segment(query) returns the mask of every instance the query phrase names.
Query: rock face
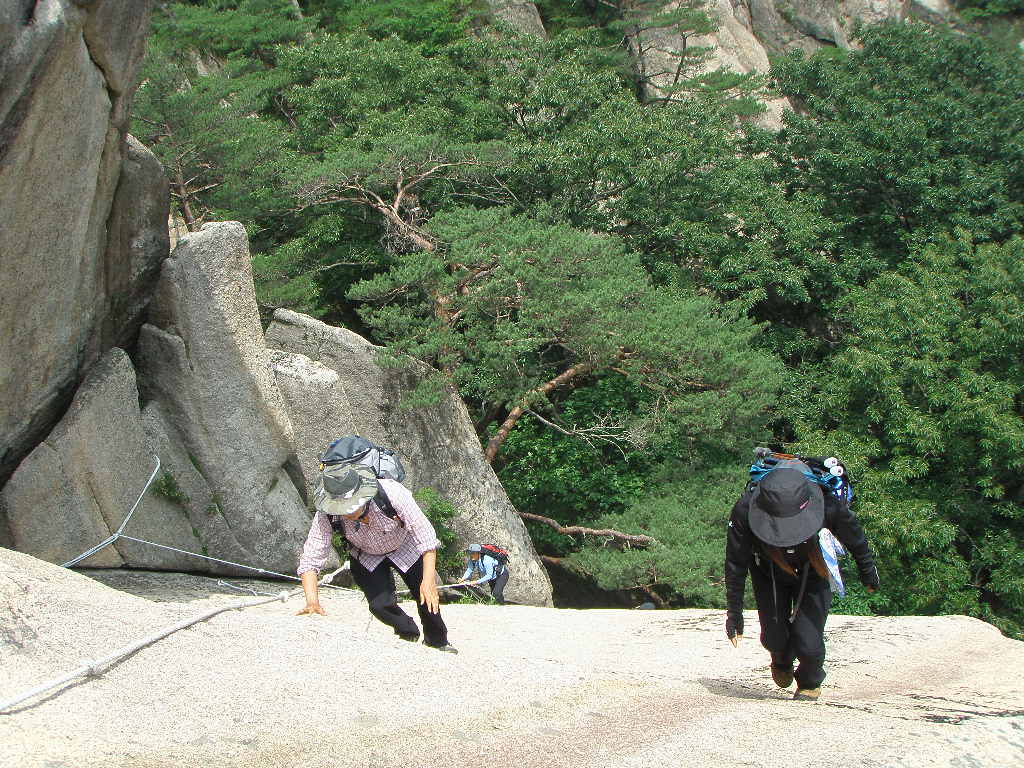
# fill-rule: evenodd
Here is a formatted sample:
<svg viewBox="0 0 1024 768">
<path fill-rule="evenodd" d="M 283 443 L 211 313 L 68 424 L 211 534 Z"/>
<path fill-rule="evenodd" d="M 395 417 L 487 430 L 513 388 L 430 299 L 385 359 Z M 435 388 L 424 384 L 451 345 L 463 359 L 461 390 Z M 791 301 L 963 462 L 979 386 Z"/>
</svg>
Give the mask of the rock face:
<svg viewBox="0 0 1024 768">
<path fill-rule="evenodd" d="M 516 31 L 541 37 L 546 37 L 546 32 L 542 20 L 535 3 L 516 0 L 487 0 L 487 5 L 494 19 L 508 24 Z"/>
<path fill-rule="evenodd" d="M 463 401 L 451 394 L 436 406 L 400 409 L 402 398 L 414 388 L 417 376 L 429 372 L 424 364 L 421 374 L 395 369 L 383 369 L 376 363 L 377 348 L 357 334 L 287 310 L 278 310 L 266 333 L 267 345 L 281 351 L 275 357 L 275 370 L 289 405 L 305 476 L 316 477 L 316 455 L 332 437 L 355 433 L 396 450 L 408 470 L 407 485 L 414 491 L 423 486 L 432 487 L 459 510 L 453 527 L 463 542 L 485 541 L 505 546 L 510 551 L 512 576 L 504 593 L 515 602 L 550 605 L 552 588 L 522 523 L 484 457 Z"/>
<path fill-rule="evenodd" d="M 137 145 L 125 156 L 123 150 L 131 90 L 143 52 L 151 0 L 74 2 L 68 0 L 3 2 L 0 12 L 0 172 L 0 255 L 4 273 L 0 294 L 0 401 L 17 406 L 0 409 L 0 484 L 6 481 L 20 460 L 49 432 L 69 403 L 85 370 L 136 325 L 145 304 L 146 279 L 159 257 L 159 233 L 151 228 L 155 206 L 167 208 L 158 168 Z M 119 183 L 126 194 L 141 195 L 146 204 L 109 218 Z M 126 167 L 132 179 L 121 179 Z"/>
<path fill-rule="evenodd" d="M 179 442 L 212 491 L 212 515 L 222 516 L 235 541 L 241 562 L 292 574 L 311 520 L 303 499 L 301 471 L 293 447 L 293 430 L 264 345 L 255 298 L 247 236 L 240 223 L 209 224 L 182 239 L 165 263 L 150 310 L 149 323 L 142 328 L 138 342 L 143 398 L 157 404 L 167 423 L 167 431 L 172 443 Z"/>
<path fill-rule="evenodd" d="M 93 366 L 58 427 L 25 459 L 0 493 L 0 505 L 6 510 L 17 549 L 57 564 L 72 559 L 100 542 L 116 531 L 141 493 L 155 466 L 154 452 L 144 429 L 138 402 L 135 373 L 125 352 L 115 348 Z M 199 546 L 186 510 L 166 496 L 150 493 L 144 497 L 130 520 L 130 535 L 185 549 Z M 116 567 L 128 563 L 138 567 L 157 568 L 182 567 L 181 558 L 171 552 L 120 539 L 83 562 L 84 566 Z M 194 560 L 186 565 L 192 570 L 203 570 Z"/>
<path fill-rule="evenodd" d="M 224 613 L 159 641 L 93 678 L 81 678 L 0 715 L 0 764 L 28 768 L 154 768 L 196 764 L 230 768 L 318 768 L 365 765 L 386 768 L 427 765 L 440 768 L 498 762 L 523 768 L 636 768 L 695 765 L 717 768 L 869 768 L 999 768 L 1020 765 L 1024 752 L 1024 698 L 1016 671 L 1024 668 L 1024 643 L 1003 637 L 994 627 L 965 616 L 921 617 L 831 616 L 828 623 L 827 676 L 819 703 L 796 702 L 772 683 L 754 612 L 747 613 L 749 635 L 734 649 L 724 637 L 722 610 L 560 610 L 532 606 L 444 605 L 442 610 L 457 657 L 397 639 L 350 591 L 323 591 L 326 616 L 295 616 L 302 598 Z M 117 589 L 16 553 L 0 552 L 0 703 L 177 622 L 247 598 L 202 577 L 110 571 L 95 575 Z M 316 701 L 324 716 L 312 718 L 299 701 Z"/>
<path fill-rule="evenodd" d="M 125 142 L 121 172 L 108 223 L 108 234 L 104 273 L 105 293 L 109 298 L 102 326 L 102 344 L 124 347 L 133 346 L 143 321 L 163 261 L 169 253 L 169 233 L 166 223 L 169 195 L 168 184 L 159 160 L 133 136 L 128 135 Z"/>
<path fill-rule="evenodd" d="M 711 58 L 704 68 L 710 70 L 721 68 L 741 73 L 768 72 L 769 58 L 798 48 L 811 53 L 825 46 L 852 47 L 851 36 L 857 23 L 873 23 L 889 19 L 903 19 L 914 16 L 939 24 L 951 17 L 952 7 L 944 0 L 822 0 L 708 0 L 705 9 L 719 24 L 719 29 L 711 35 L 685 37 L 667 28 L 651 27 L 648 23 L 657 12 L 674 10 L 690 5 L 684 0 L 661 3 L 635 3 L 632 12 L 637 22 L 627 41 L 645 97 L 654 100 L 665 97 L 674 83 L 682 52 L 691 46 L 705 46 L 713 49 Z M 783 98 L 767 102 L 767 112 L 758 120 L 764 127 L 775 129 L 781 127 L 781 114 L 789 105 Z"/>
</svg>

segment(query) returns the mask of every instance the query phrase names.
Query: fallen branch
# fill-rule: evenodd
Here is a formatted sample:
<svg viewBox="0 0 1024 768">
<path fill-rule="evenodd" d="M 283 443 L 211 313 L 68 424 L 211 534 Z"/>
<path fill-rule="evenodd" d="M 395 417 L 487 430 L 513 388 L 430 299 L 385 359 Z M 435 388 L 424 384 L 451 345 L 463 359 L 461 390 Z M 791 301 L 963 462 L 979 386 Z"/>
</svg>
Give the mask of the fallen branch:
<svg viewBox="0 0 1024 768">
<path fill-rule="evenodd" d="M 596 529 L 580 526 L 563 526 L 554 519 L 526 512 L 518 512 L 523 519 L 542 523 L 551 527 L 559 533 L 566 535 L 588 535 L 606 538 L 621 544 L 626 547 L 645 548 L 658 542 L 653 537 L 636 534 L 628 534 L 612 529 Z"/>
</svg>

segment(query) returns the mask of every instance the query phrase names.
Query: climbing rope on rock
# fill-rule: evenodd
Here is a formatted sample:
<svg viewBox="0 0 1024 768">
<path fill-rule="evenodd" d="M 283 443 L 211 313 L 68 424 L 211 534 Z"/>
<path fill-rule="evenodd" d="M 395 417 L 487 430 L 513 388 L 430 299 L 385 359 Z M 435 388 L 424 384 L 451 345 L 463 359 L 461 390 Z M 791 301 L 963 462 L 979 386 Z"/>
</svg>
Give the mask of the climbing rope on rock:
<svg viewBox="0 0 1024 768">
<path fill-rule="evenodd" d="M 212 609 L 192 617 L 185 619 L 99 659 L 84 662 L 81 666 L 70 672 L 5 701 L 0 702 L 0 715 L 23 702 L 45 693 L 80 677 L 97 677 L 112 664 L 174 633 L 227 611 L 244 609 L 278 601 L 283 603 L 302 592 L 301 587 L 289 591 L 283 590 L 272 596 L 238 601 Z M 336 575 L 337 571 L 322 577 L 321 582 L 326 582 Z"/>
<path fill-rule="evenodd" d="M 121 539 L 147 545 L 181 554 L 257 572 L 258 573 L 295 581 L 302 581 L 298 577 L 261 568 L 209 556 L 170 546 L 141 539 L 128 535 L 124 532 L 139 504 L 153 482 L 162 465 L 159 456 L 154 456 L 156 463 L 155 467 L 139 496 L 118 528 L 113 534 L 68 562 L 62 564 L 62 567 L 71 568 L 99 551 Z M 335 587 L 335 585 L 327 583 L 323 586 Z M 336 574 L 343 569 L 337 569 L 332 576 Z"/>
<path fill-rule="evenodd" d="M 10 710 L 23 702 L 46 693 L 80 677 L 97 677 L 114 663 L 178 631 L 207 620 L 223 612 L 244 609 L 278 601 L 283 602 L 304 592 L 301 587 L 289 591 L 283 590 L 273 595 L 266 593 L 257 593 L 254 589 L 242 587 L 218 580 L 218 585 L 265 596 L 247 600 L 242 600 L 212 609 L 192 617 L 185 619 L 101 658 L 88 661 L 70 672 L 33 688 L 5 701 L 0 701 L 0 714 L 10 714 Z M 119 539 L 123 539 L 164 549 L 220 563 L 296 581 L 302 581 L 298 577 L 195 553 L 129 536 L 124 532 L 137 508 L 159 471 L 161 464 L 159 456 L 155 456 L 156 465 L 141 493 L 116 531 L 105 539 L 61 566 L 71 568 Z M 318 580 L 318 585 L 344 589 L 331 584 L 335 576 L 347 567 L 343 565 Z M 450 585 L 439 585 L 439 590 L 462 586 L 458 583 Z M 345 589 L 350 594 L 362 594 L 353 590 Z"/>
</svg>

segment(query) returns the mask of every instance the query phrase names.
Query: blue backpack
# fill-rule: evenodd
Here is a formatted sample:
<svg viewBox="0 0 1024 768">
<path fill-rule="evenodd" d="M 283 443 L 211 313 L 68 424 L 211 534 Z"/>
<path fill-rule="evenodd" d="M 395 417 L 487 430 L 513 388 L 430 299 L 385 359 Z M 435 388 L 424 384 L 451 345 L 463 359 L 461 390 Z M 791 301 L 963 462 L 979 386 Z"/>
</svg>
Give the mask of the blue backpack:
<svg viewBox="0 0 1024 768">
<path fill-rule="evenodd" d="M 847 468 L 835 457 L 811 457 L 774 452 L 767 448 L 759 447 L 754 449 L 755 461 L 750 467 L 750 483 L 758 483 L 768 472 L 780 467 L 787 467 L 800 469 L 806 477 L 830 492 L 835 498 L 848 504 L 854 500 L 853 486 Z"/>
</svg>

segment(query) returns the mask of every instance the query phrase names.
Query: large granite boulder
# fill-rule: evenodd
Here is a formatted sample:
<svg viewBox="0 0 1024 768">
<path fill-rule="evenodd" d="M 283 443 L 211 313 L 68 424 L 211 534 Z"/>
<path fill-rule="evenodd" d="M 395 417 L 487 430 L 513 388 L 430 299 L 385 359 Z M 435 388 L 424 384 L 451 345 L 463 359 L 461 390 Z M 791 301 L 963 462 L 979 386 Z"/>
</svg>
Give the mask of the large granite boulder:
<svg viewBox="0 0 1024 768">
<path fill-rule="evenodd" d="M 683 78 L 720 69 L 746 74 L 756 72 L 766 73 L 770 67 L 767 52 L 752 30 L 749 8 L 741 2 L 734 6 L 731 0 L 710 0 L 704 9 L 716 20 L 720 28 L 710 35 L 683 36 L 671 27 L 652 25 L 649 20 L 659 11 L 673 11 L 686 5 L 685 1 L 676 0 L 654 7 L 646 4 L 637 6 L 631 12 L 635 24 L 626 38 L 644 98 L 652 102 L 671 96 L 678 84 L 680 59 L 684 51 L 696 46 L 710 48 L 710 58 L 697 70 L 681 73 Z M 772 99 L 767 104 L 767 110 L 757 121 L 764 127 L 775 130 L 782 126 L 781 115 L 789 105 L 786 99 Z"/>
<path fill-rule="evenodd" d="M 154 154 L 133 136 L 128 135 L 124 144 L 121 172 L 107 225 L 108 234 L 103 279 L 103 289 L 107 300 L 98 327 L 103 348 L 111 346 L 130 347 L 134 345 L 160 272 L 160 265 L 170 252 L 167 222 L 169 201 L 168 183 L 161 164 Z"/>
<path fill-rule="evenodd" d="M 116 532 L 156 468 L 154 447 L 143 426 L 134 369 L 124 351 L 114 348 L 90 369 L 66 414 L 49 436 L 28 455 L 0 493 L 0 506 L 4 507 L 13 535 L 13 544 L 18 550 L 58 564 L 72 559 Z M 189 513 L 172 491 L 166 470 L 155 484 L 164 491 L 144 495 L 124 532 L 134 537 L 189 551 L 201 546 Z M 126 565 L 143 568 L 205 570 L 201 561 L 186 559 L 173 552 L 120 538 L 81 563 L 84 567 L 114 567 Z"/>
<path fill-rule="evenodd" d="M 209 509 L 224 520 L 219 542 L 203 541 L 213 556 L 224 557 L 223 538 L 230 536 L 234 543 L 228 548 L 235 561 L 283 573 L 293 573 L 311 516 L 306 507 L 302 474 L 294 452 L 292 427 L 265 348 L 255 299 L 247 237 L 241 223 L 206 224 L 201 231 L 184 236 L 164 265 L 150 311 L 150 322 L 141 329 L 139 340 L 140 389 L 146 401 L 158 404 L 171 443 L 179 443 L 212 492 Z M 180 456 L 176 466 L 185 466 Z"/>
<path fill-rule="evenodd" d="M 741 73 L 768 72 L 769 57 L 797 49 L 810 53 L 827 46 L 850 48 L 855 44 L 852 36 L 857 25 L 913 16 L 938 24 L 947 22 L 955 13 L 947 0 L 709 0 L 704 8 L 720 26 L 710 35 L 684 37 L 668 27 L 651 26 L 648 22 L 657 12 L 674 10 L 686 5 L 685 0 L 673 0 L 663 3 L 636 3 L 626 10 L 637 23 L 626 39 L 644 95 L 649 101 L 663 98 L 671 92 L 682 53 L 695 45 L 713 49 L 705 70 L 723 69 Z M 782 125 L 781 115 L 790 105 L 784 98 L 767 101 L 767 111 L 757 121 L 766 128 L 777 129 Z"/>
<path fill-rule="evenodd" d="M 750 28 L 769 54 L 774 56 L 797 48 L 810 54 L 823 47 L 851 48 L 857 45 L 854 36 L 857 26 L 871 24 L 889 20 L 902 20 L 913 17 L 935 24 L 947 24 L 957 17 L 953 5 L 946 0 L 823 0 L 742 0 L 746 5 Z"/>
<path fill-rule="evenodd" d="M 512 575 L 505 594 L 515 602 L 543 605 L 551 604 L 551 584 L 522 522 L 485 458 L 465 405 L 457 395 L 449 394 L 437 405 L 407 409 L 400 407 L 404 397 L 413 389 L 418 378 L 430 373 L 426 365 L 420 363 L 415 371 L 379 367 L 377 357 L 378 348 L 348 329 L 332 327 L 309 317 L 286 310 L 277 310 L 266 332 L 267 345 L 282 352 L 274 357 L 277 376 L 288 405 L 306 478 L 316 477 L 316 454 L 331 438 L 354 433 L 397 450 L 408 471 L 407 484 L 413 491 L 429 485 L 458 509 L 453 527 L 462 542 L 486 541 L 505 546 L 510 550 Z"/>
<path fill-rule="evenodd" d="M 4 483 L 24 456 L 48 434 L 67 407 L 84 372 L 136 322 L 144 306 L 144 285 L 133 283 L 131 275 L 143 276 L 149 267 L 136 262 L 124 273 L 125 259 L 158 259 L 163 255 L 151 248 L 108 255 L 108 228 L 112 223 L 122 243 L 145 229 L 151 209 L 142 213 L 143 221 L 133 222 L 134 212 L 123 212 L 111 223 L 111 208 L 123 169 L 123 148 L 132 89 L 143 53 L 151 0 L 73 2 L 69 0 L 17 0 L 0 4 L 0 209 L 3 213 L 0 242 L 4 273 L 0 292 L 0 401 L 18 404 L 0 411 L 0 485 Z M 159 169 L 141 162 L 135 184 L 149 189 L 143 196 L 159 205 Z"/>
<path fill-rule="evenodd" d="M 519 33 L 533 35 L 540 37 L 546 37 L 546 32 L 540 15 L 535 3 L 518 0 L 487 0 L 487 5 L 493 19 L 507 24 Z"/>
</svg>

